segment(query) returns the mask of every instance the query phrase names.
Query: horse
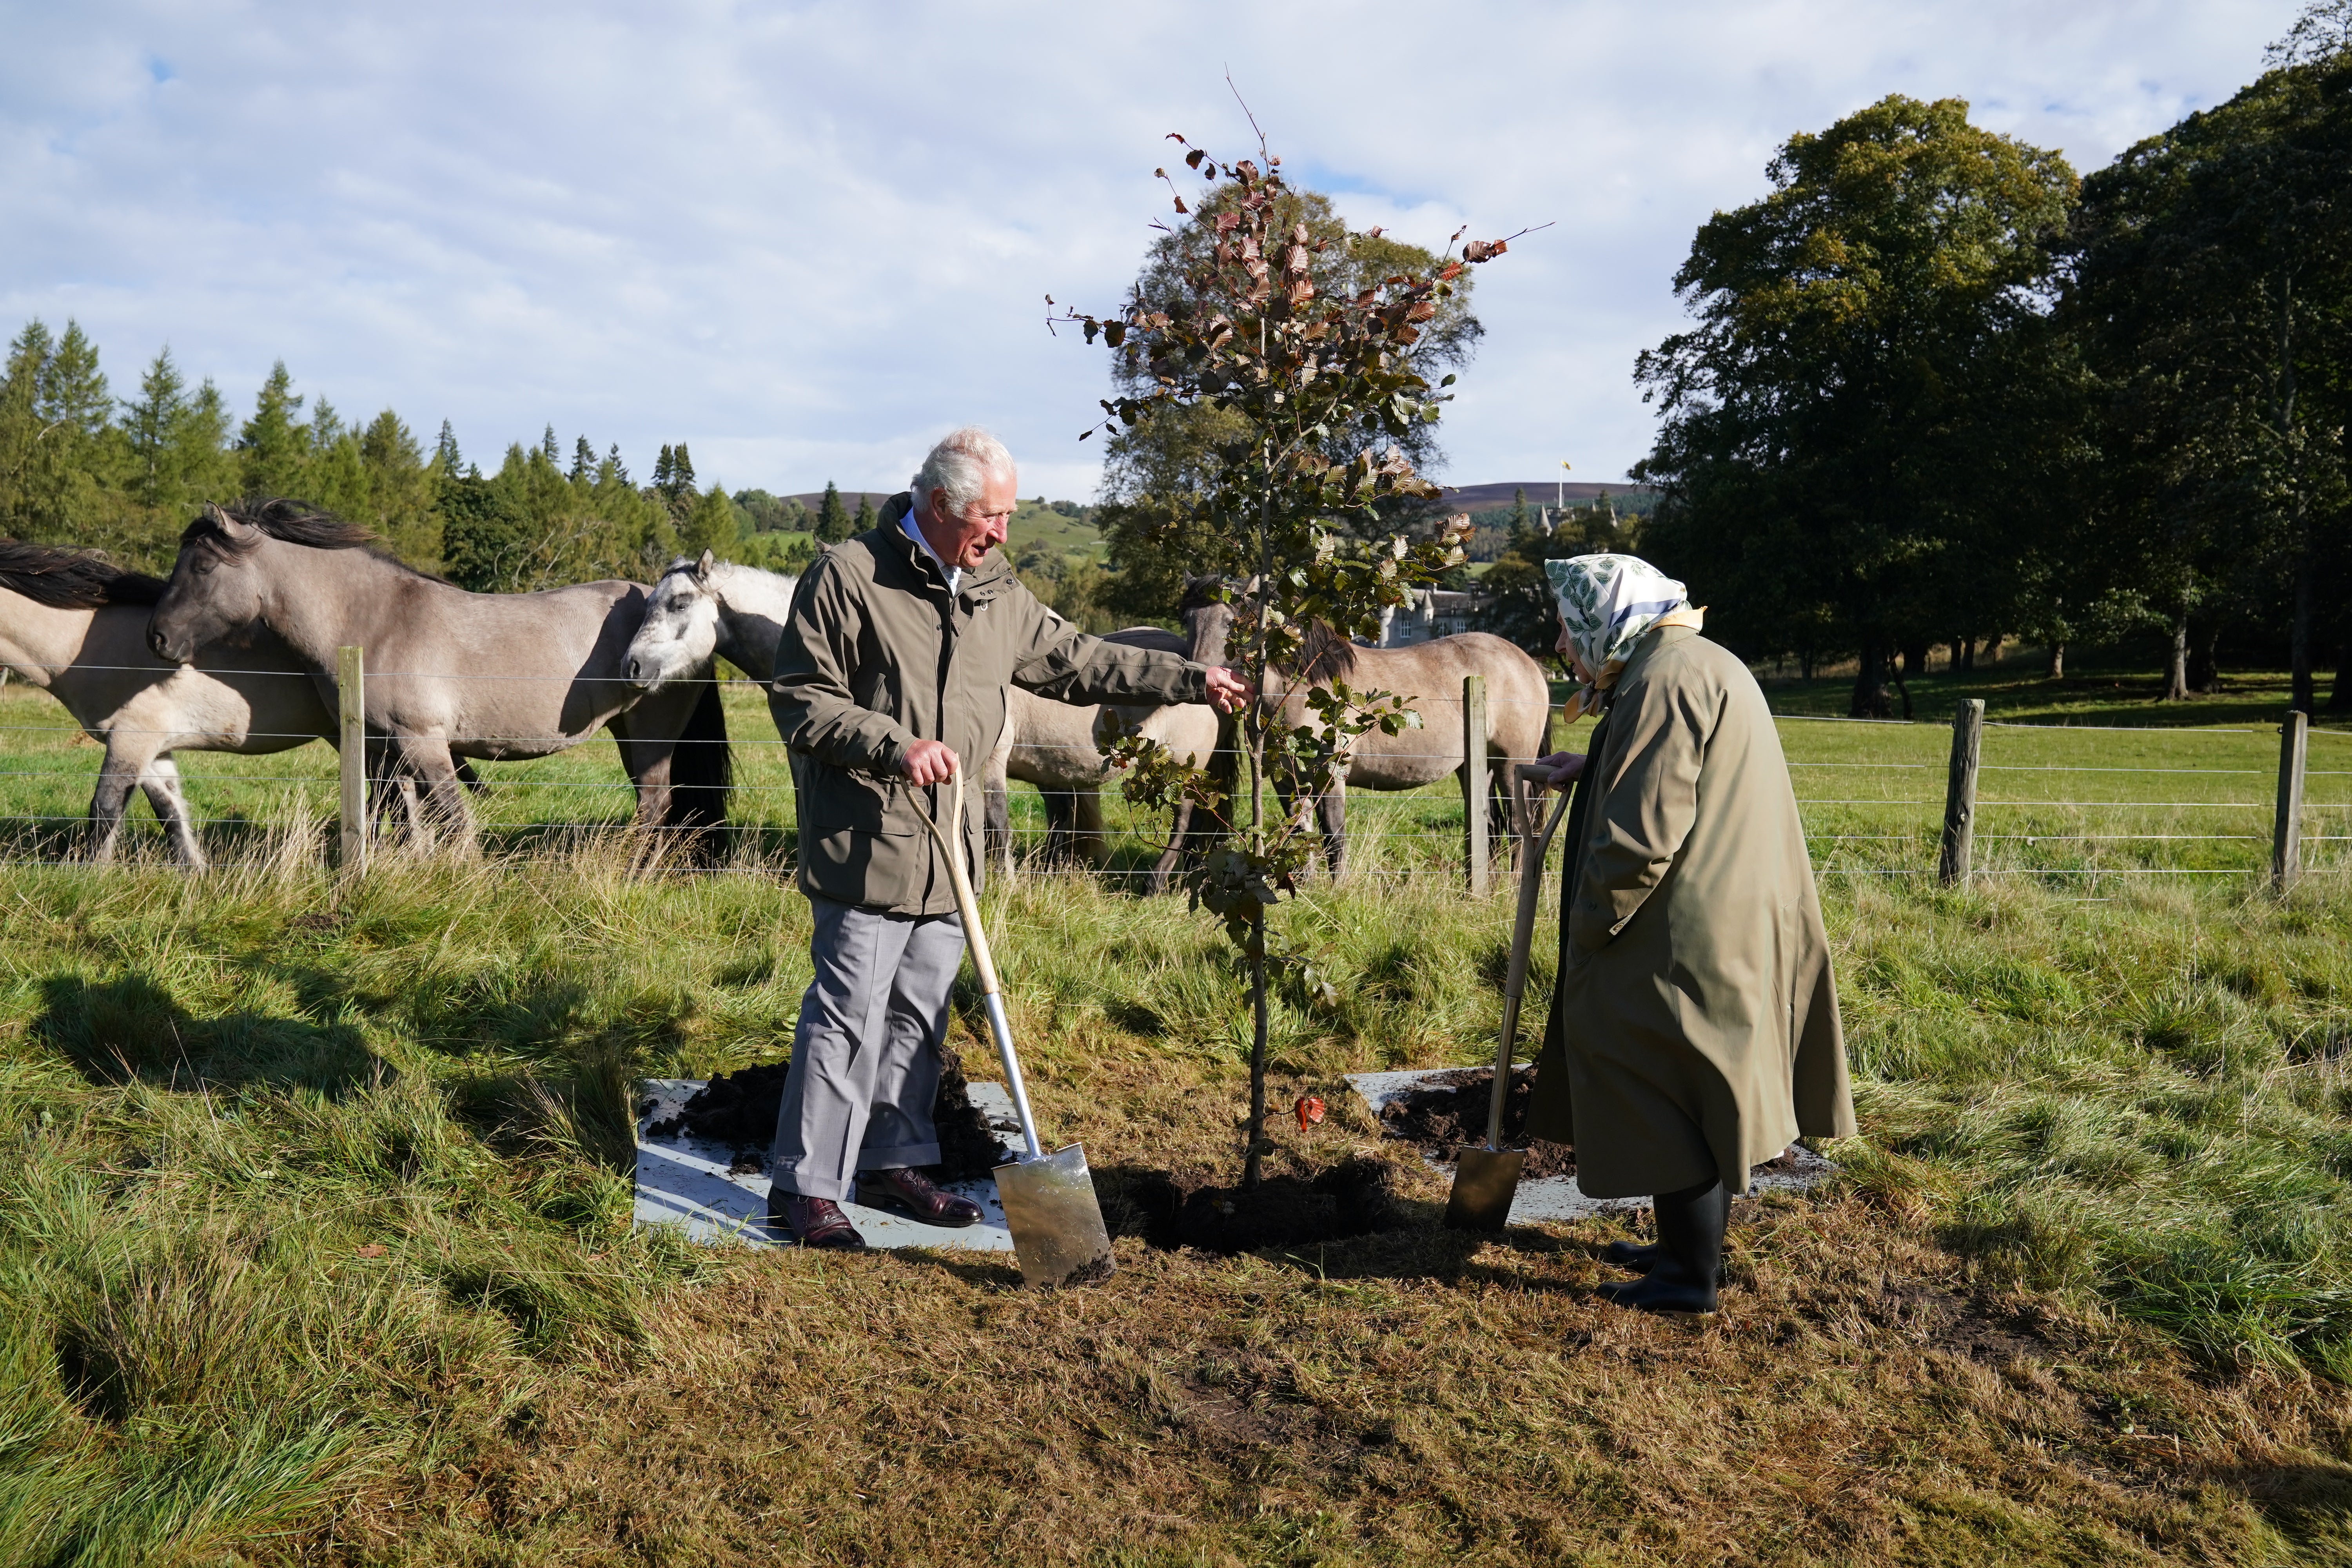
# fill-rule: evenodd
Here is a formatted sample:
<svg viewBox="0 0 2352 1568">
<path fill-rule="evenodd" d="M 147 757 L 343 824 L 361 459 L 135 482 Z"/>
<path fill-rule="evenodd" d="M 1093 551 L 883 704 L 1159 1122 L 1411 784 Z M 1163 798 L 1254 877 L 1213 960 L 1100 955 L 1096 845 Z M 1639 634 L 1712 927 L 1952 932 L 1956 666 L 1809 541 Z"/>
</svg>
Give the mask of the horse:
<svg viewBox="0 0 2352 1568">
<path fill-rule="evenodd" d="M 373 746 L 379 736 L 394 768 L 419 786 L 421 837 L 441 823 L 475 847 L 458 761 L 526 759 L 564 751 L 604 727 L 614 735 L 635 793 L 637 826 L 684 834 L 698 851 L 724 822 L 731 762 L 717 685 L 692 682 L 656 694 L 640 693 L 623 675 L 624 653 L 644 614 L 647 589 L 632 582 L 604 581 L 528 594 L 475 595 L 407 566 L 377 549 L 373 532 L 290 500 L 270 500 L 232 510 L 210 506 L 189 526 L 148 627 L 149 645 L 160 658 L 184 665 L 207 643 L 273 633 L 309 674 L 321 701 L 332 696 L 337 648 L 354 645 L 368 650 L 363 713 Z"/>
<path fill-rule="evenodd" d="M 1106 855 L 1098 789 L 1108 769 L 1100 746 L 1111 742 L 1109 713 L 1120 727 L 1159 739 L 1185 757 L 1204 756 L 1214 744 L 1217 718 L 1208 705 L 1121 705 L 1109 710 L 1049 701 L 1017 688 L 1008 689 L 1006 718 L 992 752 L 980 766 L 991 847 L 1009 869 L 1011 839 L 1004 793 L 1008 777 L 1034 784 L 1044 793 L 1048 826 L 1046 858 L 1056 860 L 1082 856 L 1098 863 Z M 671 563 L 648 595 L 645 616 L 626 652 L 627 679 L 648 692 L 682 677 L 707 679 L 714 656 L 722 656 L 758 679 L 769 679 L 799 579 L 716 558 L 709 550 L 698 559 L 682 557 Z M 1108 640 L 1182 654 L 1190 645 L 1185 639 L 1151 626 L 1110 633 Z"/>
<path fill-rule="evenodd" d="M 201 870 L 207 863 L 191 819 L 173 755 L 177 749 L 265 755 L 336 734 L 336 721 L 298 662 L 268 638 L 257 639 L 252 647 L 203 646 L 189 663 L 166 662 L 149 652 L 145 634 L 150 613 L 164 590 L 163 581 L 77 552 L 0 540 L 0 666 L 60 700 L 81 730 L 106 747 L 89 813 L 88 858 L 101 865 L 113 858 L 132 790 L 146 795 L 182 866 Z"/>
<path fill-rule="evenodd" d="M 1050 864 L 1083 858 L 1097 867 L 1108 858 L 1099 792 L 1111 769 L 1105 751 L 1124 734 L 1139 734 L 1162 743 L 1182 763 L 1206 764 L 1217 744 L 1222 719 L 1208 703 L 1081 705 L 1049 701 L 1015 687 L 1007 691 L 1006 724 L 982 773 L 989 790 L 991 843 L 1000 846 L 1000 863 L 1010 868 L 1009 817 L 1002 804 L 1007 778 L 1035 784 L 1043 795 L 1048 826 L 1045 858 Z M 1160 628 L 1139 626 L 1106 634 L 1106 641 L 1187 656 L 1189 641 Z M 1162 892 L 1181 847 L 1186 826 L 1181 807 L 1170 840 L 1150 877 L 1150 891 Z"/>
<path fill-rule="evenodd" d="M 1330 873 L 1336 881 L 1346 869 L 1345 798 L 1349 786 L 1387 792 L 1412 790 L 1465 771 L 1460 709 L 1464 676 L 1476 673 L 1486 679 L 1491 793 L 1504 820 L 1514 857 L 1529 837 L 1537 810 L 1534 790 L 1518 782 L 1511 763 L 1534 760 L 1550 749 L 1551 709 L 1548 679 L 1533 658 L 1504 638 L 1483 633 L 1463 633 L 1400 648 L 1360 647 L 1321 623 L 1308 624 L 1293 669 L 1269 672 L 1260 700 L 1275 707 L 1285 727 L 1310 725 L 1307 693 L 1341 680 L 1358 692 L 1387 691 L 1423 716 L 1423 725 L 1390 737 L 1375 730 L 1355 738 L 1331 790 L 1315 804 Z M 1235 609 L 1230 601 L 1204 598 L 1196 586 L 1186 604 L 1185 617 L 1193 633 L 1190 657 L 1202 663 L 1223 663 Z M 1276 779 L 1286 810 L 1292 802 L 1290 783 Z"/>
</svg>

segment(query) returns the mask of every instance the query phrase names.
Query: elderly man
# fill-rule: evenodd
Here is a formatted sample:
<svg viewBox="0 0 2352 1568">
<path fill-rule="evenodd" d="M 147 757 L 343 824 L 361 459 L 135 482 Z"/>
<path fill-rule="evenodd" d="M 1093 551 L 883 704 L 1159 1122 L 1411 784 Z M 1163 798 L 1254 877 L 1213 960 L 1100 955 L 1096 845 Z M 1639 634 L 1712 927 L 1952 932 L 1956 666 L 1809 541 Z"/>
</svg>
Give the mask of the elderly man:
<svg viewBox="0 0 2352 1568">
<path fill-rule="evenodd" d="M 1554 754 L 1554 785 L 1579 781 L 1565 831 L 1559 974 L 1528 1127 L 1528 1136 L 1574 1143 L 1580 1187 L 1591 1197 L 1654 1196 L 1655 1245 L 1612 1244 L 1611 1259 L 1644 1278 L 1601 1288 L 1619 1305 L 1681 1316 L 1715 1310 L 1730 1196 L 1746 1190 L 1751 1167 L 1780 1153 L 1798 1134 L 1852 1136 L 1855 1129 L 1828 944 L 1790 780 L 1769 706 L 1743 662 L 1700 635 L 1703 613 L 1688 605 L 1682 584 L 1633 556 L 1601 554 L 1546 563 L 1563 626 L 1559 644 L 1582 684 L 1568 712 L 1602 711 L 1586 754 Z"/>
<path fill-rule="evenodd" d="M 1213 702 L 1229 711 L 1248 698 L 1247 685 L 1226 670 L 1088 637 L 1035 600 L 999 553 L 1017 495 L 1015 468 L 1005 448 L 985 431 L 966 427 L 942 439 L 873 530 L 829 551 L 804 575 L 785 628 L 770 689 L 772 711 L 782 739 L 799 756 L 799 885 L 814 908 L 814 978 L 803 999 L 771 1163 L 770 1226 L 814 1247 L 863 1249 L 865 1242 L 837 1204 L 851 1197 L 937 1226 L 967 1226 L 981 1218 L 979 1205 L 940 1190 L 920 1169 L 940 1159 L 933 1117 L 950 987 L 964 947 L 948 869 L 920 817 L 942 810 L 938 790 L 966 759 L 986 755 L 1003 724 L 1007 683 L 1072 702 Z M 966 814 L 963 850 L 975 884 L 984 865 L 978 813 Z"/>
</svg>

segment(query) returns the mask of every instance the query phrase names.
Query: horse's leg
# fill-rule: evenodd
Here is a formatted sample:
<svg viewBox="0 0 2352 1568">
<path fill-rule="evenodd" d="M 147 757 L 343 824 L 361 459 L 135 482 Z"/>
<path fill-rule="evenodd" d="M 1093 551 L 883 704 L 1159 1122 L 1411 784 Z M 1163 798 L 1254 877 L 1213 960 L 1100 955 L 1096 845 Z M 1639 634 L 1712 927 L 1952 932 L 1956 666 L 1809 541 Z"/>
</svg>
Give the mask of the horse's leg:
<svg viewBox="0 0 2352 1568">
<path fill-rule="evenodd" d="M 1044 857 L 1045 864 L 1056 867 L 1073 854 L 1074 798 L 1070 791 L 1040 789 L 1047 827 Z"/>
<path fill-rule="evenodd" d="M 173 844 L 176 858 L 187 869 L 203 869 L 207 862 L 194 832 L 174 758 L 167 752 L 155 757 L 140 775 L 140 784 Z"/>
<path fill-rule="evenodd" d="M 427 844 L 437 847 L 438 830 L 446 829 L 457 838 L 457 850 L 461 858 L 473 858 L 479 855 L 466 793 L 445 738 L 437 735 L 406 735 L 396 740 L 403 771 L 415 779 L 422 791 L 420 820 L 427 826 L 424 837 Z"/>
<path fill-rule="evenodd" d="M 984 854 L 1000 875 L 1010 875 L 1013 869 L 1007 784 L 1000 776 L 986 783 L 983 787 L 983 819 Z"/>
<path fill-rule="evenodd" d="M 1344 877 L 1346 870 L 1346 774 L 1340 772 L 1333 777 L 1331 788 L 1317 801 L 1318 824 L 1324 838 L 1325 850 L 1332 879 L 1336 883 Z"/>
<path fill-rule="evenodd" d="M 1171 833 L 1165 848 L 1153 866 L 1148 883 L 1149 892 L 1155 897 L 1166 893 L 1174 873 L 1181 863 L 1193 807 L 1190 802 L 1180 802 L 1172 811 Z"/>
<path fill-rule="evenodd" d="M 659 703 L 672 692 L 667 689 L 650 695 L 635 708 L 615 714 L 605 726 L 615 741 L 624 770 L 632 784 L 635 797 L 634 822 L 638 828 L 658 828 L 667 825 L 670 813 L 674 746 L 645 738 L 646 731 L 668 728 L 657 722 L 658 715 L 642 711 L 647 705 Z"/>
<path fill-rule="evenodd" d="M 152 753 L 142 754 L 111 736 L 89 811 L 89 837 L 87 854 L 91 863 L 105 864 L 112 859 L 131 796 L 152 758 Z"/>
<path fill-rule="evenodd" d="M 1097 787 L 1086 787 L 1074 792 L 1072 798 L 1073 832 L 1074 845 L 1078 858 L 1098 868 L 1107 864 L 1109 858 L 1109 847 L 1105 828 L 1100 789 Z"/>
</svg>

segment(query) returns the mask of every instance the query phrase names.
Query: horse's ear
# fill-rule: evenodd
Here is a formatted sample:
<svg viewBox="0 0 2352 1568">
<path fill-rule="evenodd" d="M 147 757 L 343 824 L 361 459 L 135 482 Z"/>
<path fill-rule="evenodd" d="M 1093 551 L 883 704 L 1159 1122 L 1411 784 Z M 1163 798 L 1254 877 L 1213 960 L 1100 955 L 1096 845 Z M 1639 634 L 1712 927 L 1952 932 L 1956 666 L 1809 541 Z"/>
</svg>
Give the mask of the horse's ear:
<svg viewBox="0 0 2352 1568">
<path fill-rule="evenodd" d="M 696 564 L 695 572 L 698 581 L 707 583 L 716 563 L 715 553 L 707 548 L 701 554 Z"/>
<path fill-rule="evenodd" d="M 205 503 L 205 512 L 209 521 L 227 539 L 244 541 L 257 531 L 252 526 L 236 518 L 215 503 Z"/>
</svg>

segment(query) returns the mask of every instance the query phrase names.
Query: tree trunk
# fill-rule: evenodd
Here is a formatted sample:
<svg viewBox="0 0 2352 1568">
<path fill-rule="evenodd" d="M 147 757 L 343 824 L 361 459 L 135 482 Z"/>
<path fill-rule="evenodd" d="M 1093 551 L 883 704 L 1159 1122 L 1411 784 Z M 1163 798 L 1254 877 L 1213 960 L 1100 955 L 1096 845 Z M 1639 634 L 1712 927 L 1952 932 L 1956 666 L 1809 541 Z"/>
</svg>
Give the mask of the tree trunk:
<svg viewBox="0 0 2352 1568">
<path fill-rule="evenodd" d="M 1995 634 L 1987 639 L 1983 654 L 1983 661 L 1988 665 L 1997 665 L 2001 658 L 2001 651 L 2004 637 L 2000 634 Z"/>
<path fill-rule="evenodd" d="M 1977 640 L 1972 633 L 1954 638 L 1956 671 L 1962 673 L 1972 673 L 1976 668 Z"/>
<path fill-rule="evenodd" d="M 1888 648 L 1886 639 L 1874 634 L 1864 637 L 1850 709 L 1850 716 L 1857 718 L 1886 718 L 1891 716 L 1892 708 L 1887 689 Z"/>
<path fill-rule="evenodd" d="M 2202 695 L 2214 694 L 2221 689 L 2221 682 L 2218 666 L 2218 645 L 2222 630 L 2218 619 L 2190 639 L 2189 685 L 2190 691 Z"/>
<path fill-rule="evenodd" d="M 1902 650 L 1902 675 L 1906 679 L 1922 677 L 1927 673 L 1931 645 L 1924 642 L 1906 644 Z"/>
<path fill-rule="evenodd" d="M 2063 679 L 2066 645 L 2063 639 L 2057 639 L 2049 644 L 2045 678 L 2053 680 Z"/>
<path fill-rule="evenodd" d="M 2172 629 L 2172 643 L 2166 686 L 2161 700 L 2167 701 L 2184 701 L 2189 697 L 2189 627 L 2188 613 L 2185 606 L 2175 615 Z"/>
<path fill-rule="evenodd" d="M 2328 705 L 2330 711 L 2352 710 L 2352 638 L 2339 646 L 2338 660 Z"/>
<path fill-rule="evenodd" d="M 2310 715 L 2315 708 L 2315 650 L 2313 646 L 2314 554 L 2307 544 L 2298 560 L 2294 583 L 2291 650 L 2292 709 Z"/>
<path fill-rule="evenodd" d="M 1254 1033 L 1251 1057 L 1249 1112 L 1245 1128 L 1246 1148 L 1242 1184 L 1244 1191 L 1256 1189 L 1262 1179 L 1262 1155 L 1266 1109 L 1265 1074 L 1268 1029 L 1265 917 L 1262 910 L 1254 921 L 1251 973 Z"/>
<path fill-rule="evenodd" d="M 1815 658 L 1814 650 L 1809 646 L 1800 651 L 1800 661 L 1801 676 L 1803 681 L 1810 684 L 1814 678 L 1814 666 Z"/>
</svg>

